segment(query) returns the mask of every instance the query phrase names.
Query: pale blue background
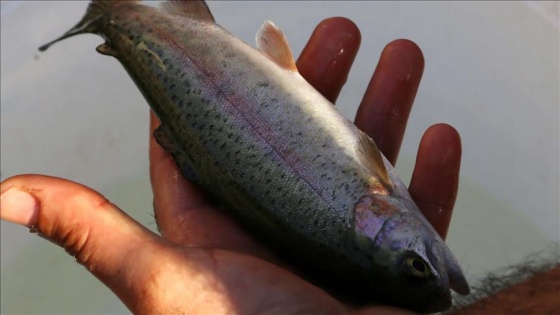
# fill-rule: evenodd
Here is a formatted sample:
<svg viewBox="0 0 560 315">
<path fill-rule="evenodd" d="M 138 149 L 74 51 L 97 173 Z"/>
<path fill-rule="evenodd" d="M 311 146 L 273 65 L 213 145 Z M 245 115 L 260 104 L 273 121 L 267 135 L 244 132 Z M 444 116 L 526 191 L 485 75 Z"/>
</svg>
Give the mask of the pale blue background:
<svg viewBox="0 0 560 315">
<path fill-rule="evenodd" d="M 423 132 L 431 124 L 445 122 L 454 125 L 462 135 L 464 152 L 459 196 L 449 238 L 450 246 L 473 281 L 486 272 L 519 261 L 529 254 L 559 242 L 559 2 L 319 2 L 211 2 L 210 6 L 217 22 L 253 46 L 254 35 L 264 20 L 270 19 L 283 29 L 297 56 L 316 24 L 325 17 L 344 16 L 355 21 L 363 33 L 362 47 L 338 103 L 342 113 L 352 118 L 383 47 L 392 39 L 407 38 L 414 40 L 425 51 L 426 69 L 409 124 L 397 168 L 405 182 L 409 180 L 418 143 Z M 147 139 L 148 135 L 148 107 L 118 61 L 94 52 L 103 39 L 93 35 L 83 35 L 62 42 L 41 55 L 35 48 L 67 31 L 85 12 L 87 2 L 1 2 L 1 179 L 20 173 L 41 173 L 68 178 L 86 184 L 101 192 L 142 223 L 153 229 L 152 200 L 148 179 Z M 17 226 L 1 222 L 1 313 L 125 313 L 129 312 L 111 293 L 61 249 Z"/>
</svg>

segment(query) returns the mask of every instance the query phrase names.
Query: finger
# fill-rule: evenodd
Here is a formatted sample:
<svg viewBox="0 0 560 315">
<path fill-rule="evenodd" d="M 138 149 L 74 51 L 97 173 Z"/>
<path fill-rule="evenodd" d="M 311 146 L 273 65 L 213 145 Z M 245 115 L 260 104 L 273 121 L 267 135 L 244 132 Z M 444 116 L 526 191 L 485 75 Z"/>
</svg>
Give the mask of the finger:
<svg viewBox="0 0 560 315">
<path fill-rule="evenodd" d="M 397 159 L 411 108 L 423 73 L 424 63 L 422 52 L 416 44 L 408 40 L 400 39 L 390 43 L 384 48 L 376 69 L 370 81 L 362 101 L 357 112 L 355 122 L 358 127 L 372 138 L 388 160 L 394 165 Z"/>
<path fill-rule="evenodd" d="M 154 130 L 158 127 L 160 123 L 156 116 L 150 110 L 150 175 L 154 197 L 154 211 L 159 230 L 162 236 L 176 244 L 192 247 L 217 248 L 237 251 L 267 259 L 273 260 L 274 255 L 250 237 L 231 216 L 217 208 L 207 197 L 200 187 L 190 182 L 183 177 L 171 155 L 161 148 L 152 135 Z"/>
<path fill-rule="evenodd" d="M 125 299 L 133 293 L 132 285 L 141 281 L 149 281 L 142 272 L 143 263 L 160 254 L 165 246 L 160 238 L 136 222 L 98 193 L 82 185 L 62 179 L 38 175 L 22 175 L 6 179 L 1 186 L 1 197 L 0 215 L 2 219 L 33 228 L 43 237 L 65 248 L 65 250 L 92 273 L 111 288 L 120 297 Z"/>
<path fill-rule="evenodd" d="M 297 67 L 301 75 L 322 94 L 329 100 L 334 103 L 347 79 L 347 77 L 360 45 L 361 39 L 360 33 L 356 25 L 351 21 L 345 18 L 339 17 L 334 17 L 322 21 L 315 29 L 308 42 L 297 61 Z"/>
<path fill-rule="evenodd" d="M 409 189 L 411 195 L 425 216 L 445 240 L 451 218 L 453 207 L 457 196 L 462 149 L 460 136 L 454 128 L 445 124 L 438 124 L 430 127 L 425 133 L 421 140 L 414 170 Z"/>
</svg>

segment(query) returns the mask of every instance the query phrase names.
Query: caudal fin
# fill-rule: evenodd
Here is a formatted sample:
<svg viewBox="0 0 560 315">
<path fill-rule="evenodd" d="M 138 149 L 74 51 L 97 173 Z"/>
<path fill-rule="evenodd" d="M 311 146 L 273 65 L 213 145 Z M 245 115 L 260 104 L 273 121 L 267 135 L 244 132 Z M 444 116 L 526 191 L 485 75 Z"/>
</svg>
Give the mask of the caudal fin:
<svg viewBox="0 0 560 315">
<path fill-rule="evenodd" d="M 80 34 L 87 33 L 95 33 L 98 31 L 98 27 L 95 22 L 103 16 L 112 10 L 116 7 L 127 3 L 134 2 L 138 2 L 141 0 L 125 1 L 120 1 L 114 0 L 110 1 L 98 0 L 93 0 L 89 5 L 85 15 L 80 21 L 80 22 L 60 37 L 38 48 L 42 52 L 47 50 L 51 45 L 69 37 Z"/>
</svg>

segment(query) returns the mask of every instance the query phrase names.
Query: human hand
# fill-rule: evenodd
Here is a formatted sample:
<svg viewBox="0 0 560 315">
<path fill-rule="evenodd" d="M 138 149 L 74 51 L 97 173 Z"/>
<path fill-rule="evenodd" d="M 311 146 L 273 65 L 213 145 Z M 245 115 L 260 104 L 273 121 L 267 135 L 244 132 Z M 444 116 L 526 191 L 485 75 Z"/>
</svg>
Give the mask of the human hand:
<svg viewBox="0 0 560 315">
<path fill-rule="evenodd" d="M 228 214 L 219 210 L 196 186 L 183 179 L 170 156 L 161 149 L 150 136 L 150 171 L 154 195 L 154 209 L 162 237 L 153 234 L 91 189 L 66 180 L 38 175 L 23 175 L 10 178 L 2 183 L 1 218 L 36 228 L 40 234 L 61 245 L 82 264 L 109 287 L 134 313 L 248 313 L 343 312 L 349 308 L 331 296 L 294 274 L 269 250 L 242 230 Z M 396 161 L 405 126 L 423 69 L 423 57 L 414 43 L 402 40 L 393 42 L 386 47 L 358 112 L 355 124 L 372 136 L 391 163 Z M 437 125 L 430 128 L 422 139 L 410 189 L 412 196 L 439 232 L 445 237 L 456 193 L 461 150 L 459 137 L 453 128 L 446 125 Z M 354 24 L 346 19 L 327 19 L 318 26 L 297 63 L 300 71 L 317 89 L 334 103 L 344 82 L 360 43 L 360 35 Z M 373 307 L 359 311 L 395 314 L 403 311 L 389 308 Z M 152 115 L 151 130 L 158 124 Z"/>
</svg>

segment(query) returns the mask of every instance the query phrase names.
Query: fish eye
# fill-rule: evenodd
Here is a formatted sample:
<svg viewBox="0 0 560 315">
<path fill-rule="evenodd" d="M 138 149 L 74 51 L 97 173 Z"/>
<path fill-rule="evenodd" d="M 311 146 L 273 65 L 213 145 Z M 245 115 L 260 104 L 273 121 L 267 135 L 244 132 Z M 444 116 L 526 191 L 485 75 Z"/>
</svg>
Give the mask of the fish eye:
<svg viewBox="0 0 560 315">
<path fill-rule="evenodd" d="M 411 274 L 412 275 L 419 277 L 424 278 L 428 277 L 430 274 L 430 269 L 428 265 L 421 259 L 417 257 L 407 257 L 404 262 L 408 270 Z"/>
</svg>

